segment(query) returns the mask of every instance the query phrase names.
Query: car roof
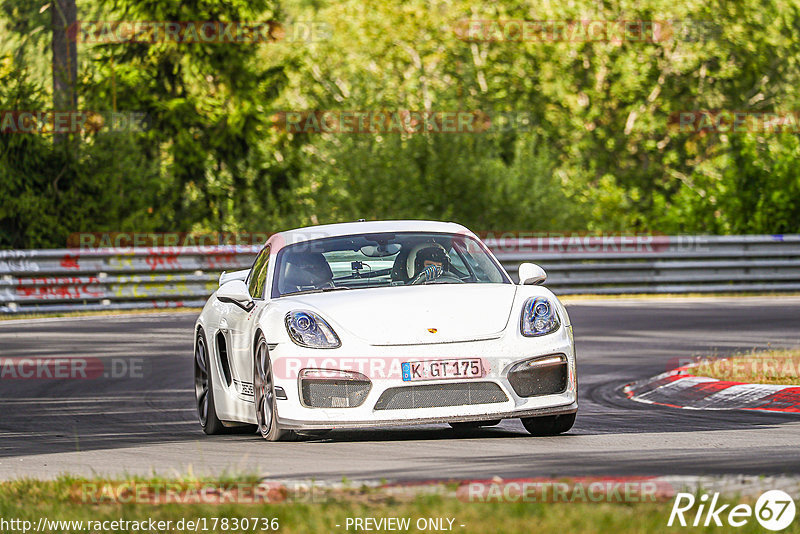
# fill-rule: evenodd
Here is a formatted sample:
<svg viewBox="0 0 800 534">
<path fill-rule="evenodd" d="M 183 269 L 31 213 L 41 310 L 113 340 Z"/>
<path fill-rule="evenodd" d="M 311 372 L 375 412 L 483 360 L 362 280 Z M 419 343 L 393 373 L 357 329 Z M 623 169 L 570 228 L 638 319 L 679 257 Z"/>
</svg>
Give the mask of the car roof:
<svg viewBox="0 0 800 534">
<path fill-rule="evenodd" d="M 364 221 L 341 223 L 306 227 L 280 232 L 274 235 L 270 240 L 274 245 L 280 242 L 282 246 L 316 239 L 366 233 L 401 232 L 420 232 L 460 234 L 474 236 L 474 234 L 462 225 L 456 223 L 424 220 L 387 220 L 383 221 Z"/>
</svg>

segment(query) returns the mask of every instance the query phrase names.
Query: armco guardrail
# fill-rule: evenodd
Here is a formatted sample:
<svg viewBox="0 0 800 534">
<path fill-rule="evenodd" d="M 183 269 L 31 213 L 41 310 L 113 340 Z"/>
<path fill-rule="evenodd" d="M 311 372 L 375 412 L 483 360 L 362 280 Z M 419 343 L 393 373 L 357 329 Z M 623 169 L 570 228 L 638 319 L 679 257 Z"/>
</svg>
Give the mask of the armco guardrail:
<svg viewBox="0 0 800 534">
<path fill-rule="evenodd" d="M 201 306 L 217 286 L 220 271 L 249 268 L 260 246 L 178 247 L 113 249 L 72 249 L 0 251 L 0 313 L 19 313 L 132 309 L 193 307 Z"/>
<path fill-rule="evenodd" d="M 491 239 L 486 241 L 509 272 L 515 275 L 518 264 L 523 261 L 533 261 L 541 265 L 548 274 L 547 286 L 558 294 L 698 293 L 709 292 L 767 292 L 800 291 L 800 235 L 712 236 L 672 236 L 590 237 L 586 236 L 542 239 L 536 238 L 507 240 Z"/>
<path fill-rule="evenodd" d="M 486 242 L 509 272 L 515 277 L 519 262 L 538 262 L 548 273 L 547 286 L 558 294 L 683 293 L 689 292 L 800 291 L 800 235 L 708 236 L 635 236 L 594 237 L 590 236 L 532 237 L 489 237 Z M 22 250 L 0 251 L 0 314 L 148 308 L 172 308 L 201 306 L 217 286 L 220 271 L 249 268 L 260 246 L 232 246 L 176 248 Z"/>
</svg>

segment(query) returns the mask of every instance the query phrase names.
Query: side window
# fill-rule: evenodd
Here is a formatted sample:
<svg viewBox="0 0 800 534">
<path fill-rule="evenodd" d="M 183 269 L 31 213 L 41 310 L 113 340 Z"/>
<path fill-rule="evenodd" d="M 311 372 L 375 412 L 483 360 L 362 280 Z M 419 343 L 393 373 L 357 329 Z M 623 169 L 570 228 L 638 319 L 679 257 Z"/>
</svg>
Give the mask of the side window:
<svg viewBox="0 0 800 534">
<path fill-rule="evenodd" d="M 458 252 L 455 248 L 451 247 L 450 251 L 448 253 L 450 260 L 451 269 L 456 270 L 455 274 L 462 276 L 465 276 L 469 274 L 469 271 Z"/>
<path fill-rule="evenodd" d="M 270 250 L 269 247 L 265 247 L 258 255 L 254 263 L 249 276 L 248 287 L 250 295 L 254 298 L 260 299 L 264 297 L 264 287 L 265 287 Z"/>
</svg>

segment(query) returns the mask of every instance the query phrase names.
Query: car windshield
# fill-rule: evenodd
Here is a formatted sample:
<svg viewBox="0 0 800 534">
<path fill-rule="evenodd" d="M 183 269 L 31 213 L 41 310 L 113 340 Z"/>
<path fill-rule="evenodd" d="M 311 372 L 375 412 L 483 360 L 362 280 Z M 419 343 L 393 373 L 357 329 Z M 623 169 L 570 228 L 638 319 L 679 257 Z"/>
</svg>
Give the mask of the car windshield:
<svg viewBox="0 0 800 534">
<path fill-rule="evenodd" d="M 512 283 L 482 243 L 471 237 L 457 234 L 404 232 L 397 233 L 363 234 L 311 240 L 284 247 L 278 254 L 272 292 L 273 298 L 291 294 L 365 288 L 434 284 L 495 283 Z"/>
</svg>

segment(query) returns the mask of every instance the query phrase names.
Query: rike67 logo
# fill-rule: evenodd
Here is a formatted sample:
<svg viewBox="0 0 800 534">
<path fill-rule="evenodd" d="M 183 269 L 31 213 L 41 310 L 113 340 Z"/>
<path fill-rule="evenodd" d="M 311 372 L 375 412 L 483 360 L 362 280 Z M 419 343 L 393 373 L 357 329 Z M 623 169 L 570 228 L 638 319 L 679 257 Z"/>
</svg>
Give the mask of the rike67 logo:
<svg viewBox="0 0 800 534">
<path fill-rule="evenodd" d="M 719 503 L 719 493 L 714 493 L 711 498 L 707 493 L 697 497 L 690 493 L 677 493 L 668 522 L 669 527 L 674 525 L 699 527 L 718 526 L 743 527 L 754 517 L 763 528 L 773 531 L 780 531 L 785 529 L 793 522 L 796 512 L 794 501 L 791 496 L 780 490 L 773 490 L 763 493 L 752 507 L 747 504 L 732 505 Z"/>
</svg>

